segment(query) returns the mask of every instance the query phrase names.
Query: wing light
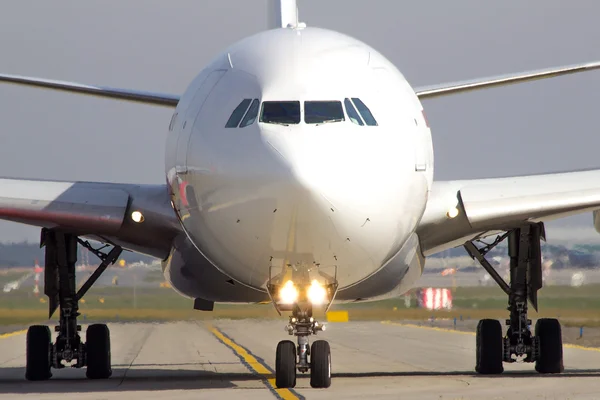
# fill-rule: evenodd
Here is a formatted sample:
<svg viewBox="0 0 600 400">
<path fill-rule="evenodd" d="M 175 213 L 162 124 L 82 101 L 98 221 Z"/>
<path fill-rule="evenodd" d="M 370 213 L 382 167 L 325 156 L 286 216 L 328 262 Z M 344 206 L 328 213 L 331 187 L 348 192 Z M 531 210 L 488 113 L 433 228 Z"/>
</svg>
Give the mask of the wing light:
<svg viewBox="0 0 600 400">
<path fill-rule="evenodd" d="M 142 213 L 139 211 L 133 211 L 131 214 L 131 218 L 134 222 L 138 223 L 142 223 L 144 221 L 144 217 Z"/>
<path fill-rule="evenodd" d="M 459 212 L 458 208 L 456 207 L 452 207 L 452 208 L 448 210 L 447 214 L 446 214 L 449 219 L 452 219 L 458 216 Z"/>
</svg>

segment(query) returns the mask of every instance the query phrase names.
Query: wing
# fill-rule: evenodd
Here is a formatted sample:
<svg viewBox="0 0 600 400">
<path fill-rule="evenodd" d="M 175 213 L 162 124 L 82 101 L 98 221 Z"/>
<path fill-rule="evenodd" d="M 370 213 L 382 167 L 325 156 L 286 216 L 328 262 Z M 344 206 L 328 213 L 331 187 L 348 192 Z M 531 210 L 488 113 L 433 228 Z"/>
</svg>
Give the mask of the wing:
<svg viewBox="0 0 600 400">
<path fill-rule="evenodd" d="M 600 68 L 600 62 L 585 63 L 532 71 L 477 79 L 418 88 L 414 89 L 419 99 L 427 99 L 476 90 L 518 83 L 576 73 L 598 69 Z"/>
<path fill-rule="evenodd" d="M 109 183 L 73 182 L 11 179 L 0 179 L 0 219 L 8 220 L 46 228 L 60 228 L 79 235 L 122 246 L 124 248 L 163 259 L 168 255 L 173 239 L 180 231 L 180 225 L 170 203 L 170 198 L 166 185 L 138 185 Z M 135 210 L 142 214 L 143 220 L 138 223 L 133 220 L 132 214 Z"/>
<path fill-rule="evenodd" d="M 95 86 L 77 83 L 14 75 L 4 74 L 0 74 L 0 82 L 4 82 L 31 86 L 52 89 L 60 91 L 71 92 L 99 97 L 123 100 L 133 102 L 170 107 L 176 107 L 180 97 L 175 95 L 155 93 L 116 88 Z"/>
<path fill-rule="evenodd" d="M 104 183 L 5 179 L 0 179 L 0 219 L 8 220 L 48 228 L 60 228 L 79 235 L 114 244 L 130 250 L 154 256 L 163 259 L 167 257 L 174 237 L 180 233 L 180 225 L 170 203 L 169 193 L 166 185 L 139 185 Z M 0 74 L 0 82 L 12 83 L 140 103 L 170 107 L 177 107 L 179 96 L 89 85 L 14 75 Z M 143 217 L 143 222 L 135 222 L 132 217 L 133 211 L 138 211 Z"/>
<path fill-rule="evenodd" d="M 545 221 L 600 209 L 600 170 L 490 179 L 439 182 L 434 182 L 424 215 L 417 229 L 423 251 L 426 256 L 453 247 L 461 245 L 466 241 L 514 228 L 528 221 L 533 222 Z"/>
</svg>

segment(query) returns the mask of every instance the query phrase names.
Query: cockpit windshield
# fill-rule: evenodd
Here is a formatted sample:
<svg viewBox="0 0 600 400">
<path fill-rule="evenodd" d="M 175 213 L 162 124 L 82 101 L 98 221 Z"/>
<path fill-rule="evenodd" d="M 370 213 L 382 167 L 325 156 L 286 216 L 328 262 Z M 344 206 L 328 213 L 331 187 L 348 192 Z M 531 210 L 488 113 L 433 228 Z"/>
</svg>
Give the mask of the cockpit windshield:
<svg viewBox="0 0 600 400">
<path fill-rule="evenodd" d="M 339 101 L 305 101 L 305 114 L 304 119 L 307 124 L 320 124 L 325 123 L 340 122 L 345 120 L 344 113 L 341 102 Z"/>
<path fill-rule="evenodd" d="M 288 125 L 291 124 L 299 124 L 301 119 L 300 105 L 300 101 L 263 101 L 260 117 L 260 122 L 265 123 Z"/>
</svg>

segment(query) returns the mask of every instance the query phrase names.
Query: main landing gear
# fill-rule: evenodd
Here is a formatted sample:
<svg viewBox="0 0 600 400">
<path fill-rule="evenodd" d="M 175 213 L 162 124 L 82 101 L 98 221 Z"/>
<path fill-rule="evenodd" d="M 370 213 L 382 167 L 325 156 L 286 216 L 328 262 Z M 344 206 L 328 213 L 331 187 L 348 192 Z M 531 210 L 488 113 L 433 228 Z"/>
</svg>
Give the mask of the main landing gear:
<svg viewBox="0 0 600 400">
<path fill-rule="evenodd" d="M 276 352 L 276 387 L 281 388 L 293 388 L 296 384 L 296 371 L 304 373 L 310 371 L 310 383 L 312 388 L 328 388 L 331 384 L 331 355 L 329 343 L 323 340 L 314 341 L 310 347 L 308 337 L 313 334 L 325 330 L 325 326 L 321 324 L 312 317 L 312 305 L 303 306 L 295 305 L 288 324 L 285 329 L 289 334 L 297 337 L 297 346 L 289 340 L 279 342 Z"/>
<path fill-rule="evenodd" d="M 103 324 L 90 325 L 86 332 L 86 342 L 83 343 L 79 334 L 81 326 L 77 324 L 78 310 L 78 302 L 108 266 L 116 261 L 122 251 L 121 247 L 116 246 L 107 254 L 93 247 L 87 242 L 82 241 L 75 235 L 59 231 L 42 229 L 41 245 L 45 247 L 45 284 L 44 293 L 49 297 L 49 319 L 59 307 L 59 324 L 54 328 L 58 335 L 53 344 L 51 332 L 47 326 L 35 325 L 28 329 L 26 343 L 26 380 L 46 380 L 52 376 L 51 368 L 59 369 L 67 367 L 80 368 L 87 366 L 86 376 L 91 379 L 105 379 L 110 377 L 112 373 L 111 365 L 110 336 L 108 327 Z M 75 268 L 78 242 L 100 258 L 102 262 L 81 288 L 76 292 Z"/>
<path fill-rule="evenodd" d="M 478 248 L 473 242 L 468 242 L 463 245 L 472 258 L 477 259 L 495 281 L 508 296 L 508 310 L 510 315 L 506 322 L 508 328 L 504 336 L 500 322 L 496 320 L 486 319 L 479 321 L 476 334 L 476 372 L 483 374 L 498 374 L 503 372 L 503 362 L 511 363 L 520 361 L 535 362 L 535 370 L 541 373 L 559 373 L 564 371 L 561 326 L 557 319 L 539 319 L 536 323 L 534 333 L 531 332 L 531 321 L 527 317 L 528 300 L 537 312 L 537 292 L 542 286 L 542 270 L 540 240 L 545 239 L 543 223 L 528 224 L 508 232 L 482 248 Z M 510 259 L 510 282 L 508 285 L 485 258 L 486 253 L 508 237 L 508 251 Z"/>
</svg>

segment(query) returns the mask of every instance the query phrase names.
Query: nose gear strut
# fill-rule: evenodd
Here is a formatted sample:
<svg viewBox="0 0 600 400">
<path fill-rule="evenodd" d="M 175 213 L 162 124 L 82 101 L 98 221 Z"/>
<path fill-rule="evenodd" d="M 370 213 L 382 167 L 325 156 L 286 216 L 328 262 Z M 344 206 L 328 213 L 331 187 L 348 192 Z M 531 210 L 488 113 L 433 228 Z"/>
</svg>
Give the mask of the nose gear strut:
<svg viewBox="0 0 600 400">
<path fill-rule="evenodd" d="M 325 326 L 321 324 L 312 317 L 312 306 L 302 310 L 300 306 L 296 305 L 293 312 L 293 315 L 289 317 L 289 323 L 285 328 L 289 335 L 297 336 L 298 340 L 298 346 L 297 350 L 298 354 L 298 361 L 296 366 L 299 371 L 305 373 L 310 369 L 310 365 L 308 361 L 308 357 L 310 354 L 308 336 L 315 335 L 319 332 L 325 330 Z"/>
<path fill-rule="evenodd" d="M 321 324 L 312 317 L 312 304 L 294 304 L 288 324 L 285 328 L 289 335 L 297 336 L 297 349 L 290 340 L 280 342 L 277 347 L 276 360 L 276 387 L 281 388 L 291 388 L 296 386 L 296 370 L 303 373 L 310 371 L 311 386 L 315 388 L 328 388 L 331 383 L 331 361 L 330 348 L 328 342 L 321 340 L 316 340 L 310 347 L 308 337 L 325 330 L 325 326 Z"/>
</svg>

